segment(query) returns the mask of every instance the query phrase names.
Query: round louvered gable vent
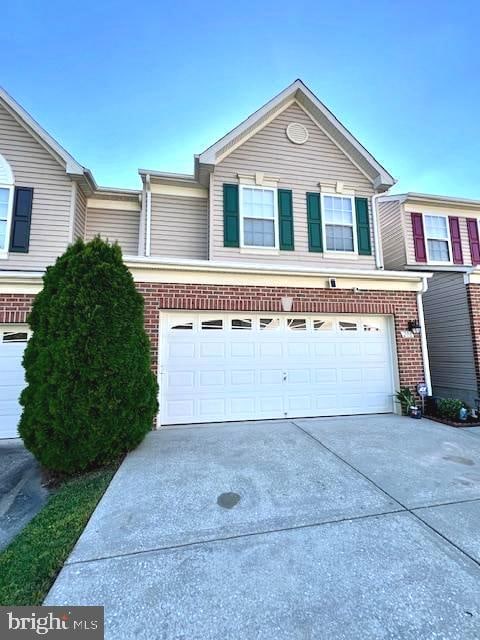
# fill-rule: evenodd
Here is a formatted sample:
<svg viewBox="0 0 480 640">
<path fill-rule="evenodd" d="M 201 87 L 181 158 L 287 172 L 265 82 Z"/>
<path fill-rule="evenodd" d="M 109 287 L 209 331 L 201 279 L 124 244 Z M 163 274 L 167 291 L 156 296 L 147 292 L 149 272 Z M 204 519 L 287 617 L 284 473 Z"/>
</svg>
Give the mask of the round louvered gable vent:
<svg viewBox="0 0 480 640">
<path fill-rule="evenodd" d="M 293 122 L 288 125 L 286 129 L 286 134 L 288 138 L 292 143 L 299 144 L 304 144 L 308 139 L 308 131 L 306 127 L 302 124 Z"/>
</svg>

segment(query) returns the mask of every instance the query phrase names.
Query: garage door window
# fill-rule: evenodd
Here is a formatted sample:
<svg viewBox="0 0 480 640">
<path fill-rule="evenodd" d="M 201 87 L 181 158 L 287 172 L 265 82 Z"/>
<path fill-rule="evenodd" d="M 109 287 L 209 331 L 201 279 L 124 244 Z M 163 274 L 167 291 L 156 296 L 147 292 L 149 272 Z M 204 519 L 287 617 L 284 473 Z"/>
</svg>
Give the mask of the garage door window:
<svg viewBox="0 0 480 640">
<path fill-rule="evenodd" d="M 172 330 L 193 330 L 193 322 L 184 322 L 186 323 L 176 324 L 171 327 Z"/>
<path fill-rule="evenodd" d="M 280 326 L 280 319 L 278 318 L 261 318 L 260 321 L 260 329 L 263 330 L 271 330 L 278 329 Z"/>
<path fill-rule="evenodd" d="M 363 323 L 363 328 L 364 332 L 375 333 L 381 332 L 380 331 L 380 326 L 375 324 L 365 323 L 364 325 Z"/>
<path fill-rule="evenodd" d="M 287 321 L 287 325 L 288 329 L 293 330 L 306 330 L 306 319 L 299 319 L 295 318 L 293 319 L 288 319 Z"/>
<path fill-rule="evenodd" d="M 219 330 L 223 329 L 223 320 L 221 319 L 215 319 L 211 320 L 203 320 L 201 326 L 202 330 Z"/>
<path fill-rule="evenodd" d="M 250 319 L 232 319 L 232 323 L 231 325 L 232 329 L 237 330 L 248 330 L 252 329 L 252 320 Z"/>
<path fill-rule="evenodd" d="M 2 338 L 2 343 L 10 343 L 27 342 L 28 338 L 27 332 L 4 332 Z"/>
<path fill-rule="evenodd" d="M 313 324 L 313 329 L 316 331 L 332 331 L 334 327 L 334 325 L 333 321 L 325 319 L 326 320 L 322 319 L 320 320 L 314 319 Z"/>
<path fill-rule="evenodd" d="M 340 320 L 339 325 L 341 331 L 357 331 L 357 325 L 355 322 L 341 321 Z"/>
</svg>

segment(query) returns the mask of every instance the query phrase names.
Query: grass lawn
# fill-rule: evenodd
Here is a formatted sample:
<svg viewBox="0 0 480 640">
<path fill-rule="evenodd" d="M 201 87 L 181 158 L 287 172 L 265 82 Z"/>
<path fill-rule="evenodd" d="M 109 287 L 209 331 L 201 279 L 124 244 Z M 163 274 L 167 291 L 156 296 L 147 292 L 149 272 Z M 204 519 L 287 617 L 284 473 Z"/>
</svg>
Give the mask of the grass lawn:
<svg viewBox="0 0 480 640">
<path fill-rule="evenodd" d="M 43 508 L 0 555 L 0 605 L 41 605 L 53 582 L 87 523 L 93 511 L 109 484 L 118 466 L 117 464 L 80 476 L 65 480 Z"/>
</svg>

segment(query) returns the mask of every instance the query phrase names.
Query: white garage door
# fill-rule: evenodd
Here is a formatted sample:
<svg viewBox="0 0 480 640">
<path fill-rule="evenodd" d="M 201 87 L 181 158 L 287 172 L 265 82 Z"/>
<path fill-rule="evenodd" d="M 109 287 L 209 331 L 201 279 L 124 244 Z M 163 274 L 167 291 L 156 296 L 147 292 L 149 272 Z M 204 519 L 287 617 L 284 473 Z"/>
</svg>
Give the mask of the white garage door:
<svg viewBox="0 0 480 640">
<path fill-rule="evenodd" d="M 390 318 L 382 316 L 361 317 L 346 315 L 337 316 L 323 315 L 188 313 L 167 312 L 160 315 L 161 336 L 159 378 L 161 393 L 160 423 L 172 424 L 293 417 L 322 416 L 388 412 L 393 411 L 394 380 Z"/>
<path fill-rule="evenodd" d="M 29 328 L 24 325 L 0 325 L 0 438 L 18 438 L 17 426 L 22 411 L 18 401 L 21 392 L 25 384 L 22 363 L 23 354 L 29 334 Z"/>
</svg>

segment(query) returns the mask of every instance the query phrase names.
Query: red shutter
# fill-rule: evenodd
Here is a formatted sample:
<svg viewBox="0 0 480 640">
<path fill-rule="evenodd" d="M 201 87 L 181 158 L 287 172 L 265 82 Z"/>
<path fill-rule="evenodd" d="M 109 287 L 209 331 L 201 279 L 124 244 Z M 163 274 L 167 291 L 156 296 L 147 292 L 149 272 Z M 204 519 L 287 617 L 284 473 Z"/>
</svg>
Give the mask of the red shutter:
<svg viewBox="0 0 480 640">
<path fill-rule="evenodd" d="M 417 262 L 426 263 L 427 261 L 423 226 L 422 213 L 413 213 L 412 211 L 411 215 L 413 235 L 414 246 L 415 252 L 415 258 Z"/>
<path fill-rule="evenodd" d="M 476 219 L 467 219 L 467 226 L 470 245 L 472 264 L 476 265 L 480 264 L 480 245 L 478 228 L 478 224 Z"/>
<path fill-rule="evenodd" d="M 461 241 L 459 221 L 459 217 L 449 217 L 449 223 L 451 242 L 452 249 L 453 259 L 454 264 L 463 264 L 463 257 Z"/>
</svg>

